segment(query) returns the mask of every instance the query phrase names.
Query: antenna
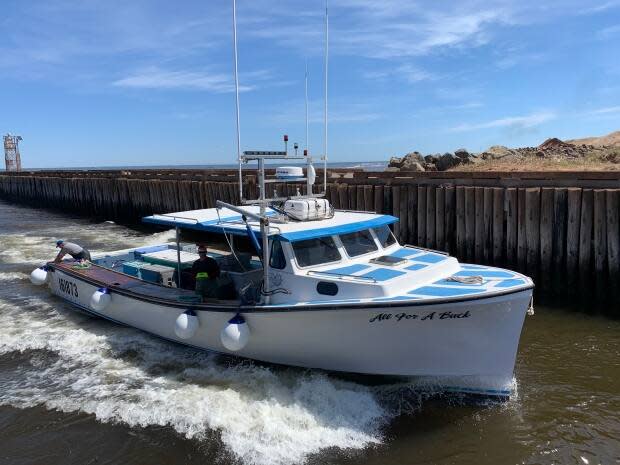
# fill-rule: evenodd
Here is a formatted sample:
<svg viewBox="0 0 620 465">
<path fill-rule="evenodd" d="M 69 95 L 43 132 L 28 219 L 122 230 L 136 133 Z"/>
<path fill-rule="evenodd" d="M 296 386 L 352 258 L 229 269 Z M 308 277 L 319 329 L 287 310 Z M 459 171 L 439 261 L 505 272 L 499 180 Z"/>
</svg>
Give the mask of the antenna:
<svg viewBox="0 0 620 465">
<path fill-rule="evenodd" d="M 234 52 L 234 70 L 235 86 L 236 108 L 236 125 L 237 147 L 237 151 L 239 175 L 239 193 L 240 199 L 238 200 L 242 203 L 243 197 L 242 166 L 242 162 L 240 146 L 240 125 L 239 94 L 238 71 L 237 33 L 236 16 L 236 0 L 233 0 L 233 30 Z"/>
<path fill-rule="evenodd" d="M 324 184 L 324 192 L 327 193 L 327 155 L 328 135 L 327 131 L 328 109 L 328 65 L 329 43 L 329 36 L 328 32 L 329 30 L 328 7 L 328 0 L 326 0 L 325 7 L 325 56 L 324 73 L 325 71 L 324 80 L 324 148 L 323 152 Z"/>
<path fill-rule="evenodd" d="M 305 147 L 308 154 L 309 152 L 309 132 L 308 127 L 309 129 L 308 110 L 308 66 L 306 58 L 305 69 L 305 132 L 306 130 L 305 137 Z"/>
</svg>

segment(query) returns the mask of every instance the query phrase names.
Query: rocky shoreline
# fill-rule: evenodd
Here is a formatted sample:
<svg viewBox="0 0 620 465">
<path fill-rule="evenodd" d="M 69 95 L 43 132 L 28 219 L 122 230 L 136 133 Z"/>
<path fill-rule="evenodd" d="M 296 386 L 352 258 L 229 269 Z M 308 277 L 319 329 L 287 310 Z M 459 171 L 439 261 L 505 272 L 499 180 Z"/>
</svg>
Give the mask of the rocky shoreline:
<svg viewBox="0 0 620 465">
<path fill-rule="evenodd" d="M 560 164 L 570 167 L 571 163 L 586 162 L 597 165 L 616 165 L 612 169 L 620 169 L 620 130 L 609 135 L 598 138 L 587 138 L 588 144 L 578 143 L 579 141 L 565 141 L 555 138 L 549 138 L 537 147 L 510 148 L 498 145 L 490 147 L 482 153 L 473 153 L 463 149 L 458 149 L 454 153 L 434 154 L 424 155 L 416 151 L 407 154 L 401 157 L 393 157 L 389 160 L 387 171 L 446 171 L 452 169 L 488 169 L 491 164 L 496 165 L 522 164 L 524 162 L 541 161 L 551 165 Z"/>
</svg>

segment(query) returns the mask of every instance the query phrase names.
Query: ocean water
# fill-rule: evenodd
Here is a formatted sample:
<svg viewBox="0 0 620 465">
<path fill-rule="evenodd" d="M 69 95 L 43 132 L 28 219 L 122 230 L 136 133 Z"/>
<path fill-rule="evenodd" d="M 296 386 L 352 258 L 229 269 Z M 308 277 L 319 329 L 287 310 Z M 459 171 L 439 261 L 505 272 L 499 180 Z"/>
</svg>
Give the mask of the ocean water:
<svg viewBox="0 0 620 465">
<path fill-rule="evenodd" d="M 502 403 L 418 391 L 408 381 L 381 383 L 317 371 L 259 364 L 187 348 L 79 312 L 28 280 L 29 271 L 54 256 L 56 238 L 75 240 L 93 251 L 159 243 L 173 238 L 173 232 L 137 231 L 111 222 L 93 223 L 86 219 L 0 202 L 0 464 L 170 463 L 279 465 L 284 464 L 429 464 L 568 463 L 591 464 L 620 463 L 620 322 L 559 308 L 539 307 L 535 316 L 527 319 L 516 368 L 517 393 L 512 400 Z"/>
</svg>

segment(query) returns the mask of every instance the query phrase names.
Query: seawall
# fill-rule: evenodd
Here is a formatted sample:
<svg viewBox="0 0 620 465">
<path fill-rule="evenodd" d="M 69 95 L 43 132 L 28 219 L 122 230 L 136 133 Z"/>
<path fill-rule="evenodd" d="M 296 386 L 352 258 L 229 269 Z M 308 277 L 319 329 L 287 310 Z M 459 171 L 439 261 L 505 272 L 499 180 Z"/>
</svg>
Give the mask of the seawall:
<svg viewBox="0 0 620 465">
<path fill-rule="evenodd" d="M 342 169 L 329 170 L 327 197 L 338 209 L 363 210 L 392 214 L 400 218 L 394 232 L 401 242 L 447 251 L 464 261 L 504 266 L 524 272 L 534 278 L 539 293 L 609 303 L 609 312 L 620 316 L 620 172 L 430 172 L 422 173 L 366 172 Z M 237 172 L 233 170 L 146 170 L 94 171 L 38 171 L 0 174 L 0 198 L 37 206 L 68 210 L 75 213 L 117 221 L 134 222 L 149 214 L 214 207 L 217 199 L 238 204 Z M 247 175 L 245 188 L 251 198 L 257 194 L 255 177 Z M 279 185 L 278 194 L 294 195 L 298 185 Z M 317 179 L 323 179 L 319 169 Z"/>
</svg>

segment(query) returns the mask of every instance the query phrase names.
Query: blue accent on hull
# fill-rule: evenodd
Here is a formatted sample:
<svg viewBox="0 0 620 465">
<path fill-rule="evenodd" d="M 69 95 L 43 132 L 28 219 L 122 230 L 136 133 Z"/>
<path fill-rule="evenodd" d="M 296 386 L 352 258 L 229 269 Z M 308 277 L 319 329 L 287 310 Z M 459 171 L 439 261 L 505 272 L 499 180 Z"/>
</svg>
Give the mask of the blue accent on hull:
<svg viewBox="0 0 620 465">
<path fill-rule="evenodd" d="M 351 275 L 354 273 L 370 268 L 370 266 L 369 265 L 361 264 L 354 264 L 352 265 L 338 268 L 327 270 L 327 272 L 345 275 Z"/>
<path fill-rule="evenodd" d="M 478 288 L 478 289 L 459 287 L 445 287 L 423 286 L 423 287 L 409 291 L 409 294 L 421 295 L 437 297 L 441 297 L 466 295 L 478 293 L 483 292 L 486 288 Z"/>
<path fill-rule="evenodd" d="M 375 279 L 377 281 L 386 281 L 402 275 L 406 274 L 406 272 L 389 269 L 382 268 L 378 268 L 362 275 L 361 276 Z"/>
<path fill-rule="evenodd" d="M 514 277 L 514 273 L 509 272 L 500 270 L 481 270 L 479 271 L 461 271 L 455 274 L 455 276 L 469 277 L 474 276 L 480 276 L 484 278 L 510 278 Z"/>
<path fill-rule="evenodd" d="M 411 249 L 403 248 L 393 253 L 389 256 L 400 258 L 405 258 L 410 257 L 415 255 L 419 255 L 423 253 L 423 251 Z"/>
<path fill-rule="evenodd" d="M 448 257 L 438 254 L 429 253 L 424 255 L 423 255 L 412 258 L 412 260 L 417 261 L 421 261 L 421 262 L 433 264 L 438 263 L 447 259 Z"/>
<path fill-rule="evenodd" d="M 415 264 L 405 267 L 405 269 L 413 271 L 417 271 L 421 269 L 425 268 L 429 265 L 423 264 Z"/>
<path fill-rule="evenodd" d="M 502 281 L 495 285 L 495 287 L 503 288 L 512 287 L 520 285 L 525 284 L 525 280 L 523 279 L 508 279 Z"/>
</svg>

